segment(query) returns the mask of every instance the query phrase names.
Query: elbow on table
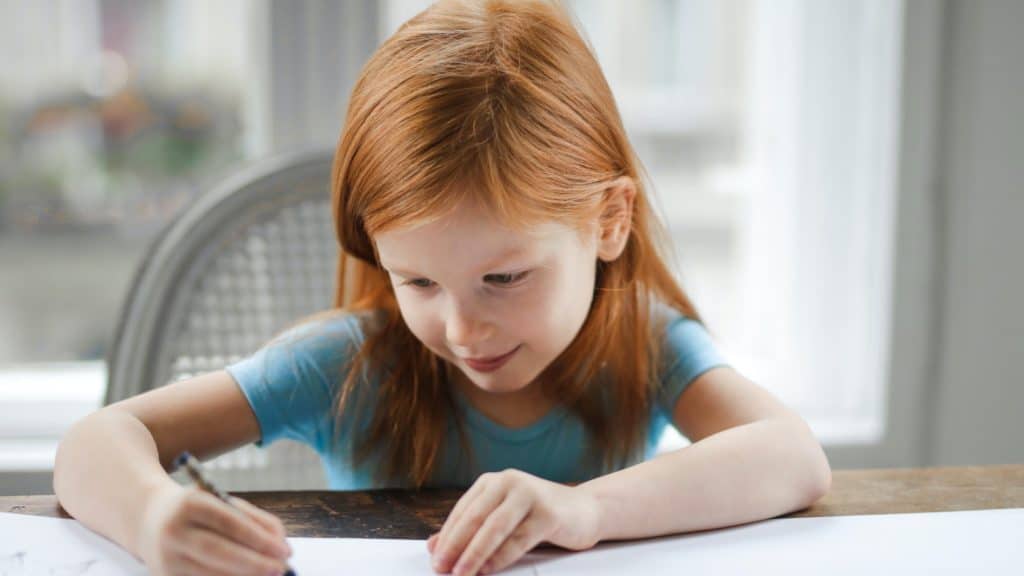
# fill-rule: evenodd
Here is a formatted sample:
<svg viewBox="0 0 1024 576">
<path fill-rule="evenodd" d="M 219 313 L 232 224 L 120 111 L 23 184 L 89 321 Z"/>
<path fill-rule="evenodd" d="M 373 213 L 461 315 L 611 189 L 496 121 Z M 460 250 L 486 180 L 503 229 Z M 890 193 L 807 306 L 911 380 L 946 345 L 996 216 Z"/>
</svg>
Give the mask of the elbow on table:
<svg viewBox="0 0 1024 576">
<path fill-rule="evenodd" d="M 790 477 L 789 486 L 793 500 L 794 510 L 801 510 L 809 507 L 822 498 L 830 491 L 832 482 L 832 474 L 831 467 L 824 449 L 805 423 L 801 420 L 797 420 L 799 432 L 795 435 L 798 440 L 793 440 L 791 450 L 789 454 L 789 465 L 794 474 Z"/>
<path fill-rule="evenodd" d="M 832 473 L 830 465 L 826 456 L 822 448 L 818 445 L 811 459 L 810 471 L 807 475 L 807 482 L 804 489 L 804 507 L 809 507 L 826 495 L 831 490 L 832 477 Z"/>
<path fill-rule="evenodd" d="M 808 425 L 801 418 L 795 418 L 798 430 L 796 436 L 800 440 L 793 442 L 793 457 L 792 466 L 800 471 L 799 478 L 794 481 L 797 492 L 798 503 L 799 509 L 807 508 L 828 494 L 831 488 L 832 480 L 832 470 L 826 454 L 821 444 L 814 435 Z"/>
</svg>

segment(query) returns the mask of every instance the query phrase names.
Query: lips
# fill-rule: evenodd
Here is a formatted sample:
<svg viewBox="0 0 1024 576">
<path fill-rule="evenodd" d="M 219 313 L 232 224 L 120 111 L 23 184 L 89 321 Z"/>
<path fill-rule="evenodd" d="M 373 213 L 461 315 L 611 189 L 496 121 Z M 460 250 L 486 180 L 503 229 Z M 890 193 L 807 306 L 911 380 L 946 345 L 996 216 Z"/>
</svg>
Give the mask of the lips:
<svg viewBox="0 0 1024 576">
<path fill-rule="evenodd" d="M 465 363 L 475 370 L 482 372 L 488 372 L 496 370 L 506 363 L 519 349 L 521 345 L 503 355 L 495 357 L 480 359 L 463 359 Z"/>
</svg>

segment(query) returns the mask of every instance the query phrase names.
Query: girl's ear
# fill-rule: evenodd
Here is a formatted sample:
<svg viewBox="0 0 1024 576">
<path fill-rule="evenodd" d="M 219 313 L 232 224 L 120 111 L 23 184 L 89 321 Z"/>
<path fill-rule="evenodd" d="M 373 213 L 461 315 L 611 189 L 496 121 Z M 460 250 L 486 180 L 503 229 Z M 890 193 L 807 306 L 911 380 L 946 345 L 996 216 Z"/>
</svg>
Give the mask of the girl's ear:
<svg viewBox="0 0 1024 576">
<path fill-rule="evenodd" d="M 605 191 L 599 223 L 600 229 L 598 239 L 597 254 L 600 259 L 607 262 L 613 261 L 620 256 L 625 247 L 630 234 L 632 219 L 632 213 L 636 189 L 633 179 L 628 176 L 622 176 L 614 181 Z"/>
</svg>

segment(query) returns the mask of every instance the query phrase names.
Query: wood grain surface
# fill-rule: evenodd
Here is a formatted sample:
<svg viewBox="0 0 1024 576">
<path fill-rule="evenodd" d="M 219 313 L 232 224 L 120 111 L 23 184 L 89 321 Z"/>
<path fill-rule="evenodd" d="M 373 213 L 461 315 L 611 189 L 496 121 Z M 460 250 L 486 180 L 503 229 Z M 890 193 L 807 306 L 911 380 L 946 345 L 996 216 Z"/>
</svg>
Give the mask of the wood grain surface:
<svg viewBox="0 0 1024 576">
<path fill-rule="evenodd" d="M 1024 507 L 1024 465 L 902 469 L 834 470 L 831 492 L 811 507 L 786 516 L 794 517 L 949 511 Z M 438 529 L 461 493 L 456 490 L 425 490 L 419 491 L 374 490 L 357 492 L 323 491 L 238 492 L 234 494 L 279 516 L 287 527 L 290 536 L 392 538 L 424 539 Z M 52 517 L 68 517 L 53 495 L 0 497 L 0 511 Z"/>
</svg>

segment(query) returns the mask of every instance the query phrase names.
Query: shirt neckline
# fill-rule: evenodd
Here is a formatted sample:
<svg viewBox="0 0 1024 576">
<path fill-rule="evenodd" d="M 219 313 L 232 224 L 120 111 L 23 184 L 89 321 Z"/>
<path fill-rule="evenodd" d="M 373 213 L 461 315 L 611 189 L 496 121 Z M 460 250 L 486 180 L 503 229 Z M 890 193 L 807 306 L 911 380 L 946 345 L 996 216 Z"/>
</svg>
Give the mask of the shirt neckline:
<svg viewBox="0 0 1024 576">
<path fill-rule="evenodd" d="M 461 390 L 453 386 L 453 395 L 468 424 L 495 440 L 507 443 L 520 443 L 534 439 L 542 434 L 567 415 L 568 411 L 564 406 L 557 404 L 550 409 L 547 413 L 535 422 L 524 427 L 511 427 L 498 423 L 475 408 Z"/>
</svg>

